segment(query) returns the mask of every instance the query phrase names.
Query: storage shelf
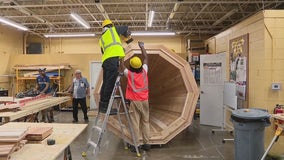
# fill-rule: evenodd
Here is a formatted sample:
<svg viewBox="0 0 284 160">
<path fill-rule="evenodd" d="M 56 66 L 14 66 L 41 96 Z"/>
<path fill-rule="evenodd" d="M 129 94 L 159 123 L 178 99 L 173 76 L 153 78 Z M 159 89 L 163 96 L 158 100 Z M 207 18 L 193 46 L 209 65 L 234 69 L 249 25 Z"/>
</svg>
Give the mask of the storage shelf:
<svg viewBox="0 0 284 160">
<path fill-rule="evenodd" d="M 59 89 L 58 87 L 58 91 L 62 91 L 64 88 L 64 75 L 63 77 L 61 73 L 64 73 L 64 70 L 68 70 L 71 69 L 70 65 L 64 65 L 66 64 L 62 65 L 17 65 L 14 67 L 16 74 L 16 93 L 25 91 L 32 88 L 25 86 L 29 85 L 30 81 L 35 81 L 37 77 L 33 76 L 38 73 L 38 68 L 46 68 L 46 72 L 56 72 L 56 73 L 61 76 L 49 76 L 50 80 L 55 81 L 59 81 L 57 82 Z"/>
</svg>

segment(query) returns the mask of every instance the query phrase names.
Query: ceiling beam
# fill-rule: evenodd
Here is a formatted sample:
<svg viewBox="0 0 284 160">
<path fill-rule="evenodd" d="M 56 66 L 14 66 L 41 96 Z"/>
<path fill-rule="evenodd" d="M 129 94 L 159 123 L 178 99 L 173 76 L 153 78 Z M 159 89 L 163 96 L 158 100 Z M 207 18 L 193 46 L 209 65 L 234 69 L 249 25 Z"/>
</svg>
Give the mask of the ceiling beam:
<svg viewBox="0 0 284 160">
<path fill-rule="evenodd" d="M 18 6 L 16 6 L 4 5 L 0 6 L 0 9 L 7 8 L 24 7 L 29 8 L 48 7 L 55 7 L 74 6 L 79 6 L 82 4 L 78 3 L 57 3 L 53 4 L 35 4 L 31 5 L 26 4 Z M 273 4 L 277 2 L 284 2 L 281 0 L 276 0 L 272 1 L 268 0 L 249 0 L 251 1 L 243 0 L 238 0 L 240 1 L 232 0 L 226 0 L 228 1 L 223 0 L 222 1 L 218 1 L 219 4 L 240 4 L 238 3 L 245 4 L 254 4 L 258 3 Z M 132 4 L 136 5 L 139 4 L 145 4 L 145 2 L 139 1 L 121 1 L 119 2 L 102 2 L 100 3 L 99 4 L 104 5 L 125 4 L 123 5 Z M 204 4 L 211 3 L 209 4 L 214 4 L 217 2 L 209 0 L 211 1 L 183 1 L 179 3 L 184 4 Z M 167 2 L 161 1 L 149 1 L 146 3 L 151 4 L 174 4 L 177 2 L 175 1 L 165 1 Z M 93 6 L 97 5 L 98 3 L 85 3 L 86 6 Z"/>
<path fill-rule="evenodd" d="M 133 20 L 129 19 L 131 20 L 119 20 L 120 23 L 132 23 L 133 21 L 137 23 L 143 23 L 141 22 L 145 23 L 145 20 Z M 51 23 L 56 24 L 73 24 L 77 22 L 69 21 L 59 21 L 57 22 L 55 21 Z M 35 22 L 28 22 L 26 23 L 22 23 L 20 24 L 27 25 L 43 25 L 47 23 Z M 217 20 L 211 19 L 204 19 L 200 20 L 196 20 L 193 22 L 214 22 Z M 167 20 L 165 19 L 159 19 L 154 21 L 157 23 L 160 23 L 165 22 L 166 24 Z M 170 20 L 174 23 L 178 23 L 177 24 L 181 23 L 181 20 L 176 20 L 177 19 L 173 20 Z M 86 21 L 89 23 L 94 23 L 101 22 L 103 21 Z M 183 23 L 192 23 L 192 21 L 190 20 L 185 20 L 187 21 L 183 21 Z M 223 20 L 226 21 L 231 21 L 229 20 Z M 114 22 L 115 24 L 115 21 Z"/>
<path fill-rule="evenodd" d="M 205 4 L 202 8 L 197 14 L 194 18 L 193 21 L 194 21 L 198 18 L 201 13 L 205 13 L 203 11 L 207 8 L 210 3 L 206 3 L 208 4 Z"/>
<path fill-rule="evenodd" d="M 144 12 L 115 12 L 111 13 L 108 13 L 108 15 L 128 15 L 141 14 L 141 15 L 146 13 Z M 55 17 L 70 16 L 70 13 L 68 13 L 64 14 L 64 13 L 59 14 L 55 14 L 51 13 L 53 14 L 38 14 L 38 16 L 45 17 Z M 4 17 L 11 18 L 21 18 L 32 17 L 32 15 L 8 15 Z M 201 13 L 206 14 L 222 14 L 227 13 L 226 11 L 206 12 L 206 11 Z M 187 12 L 175 12 L 175 14 L 192 14 L 197 12 L 189 11 Z M 246 14 L 251 13 L 256 13 L 252 11 L 242 11 L 237 13 L 242 13 Z M 81 16 L 86 16 L 91 15 L 88 13 L 80 13 Z M 161 14 L 169 14 L 169 12 L 156 12 L 154 13 Z M 103 15 L 103 13 L 91 13 L 94 14 L 98 14 Z"/>
<path fill-rule="evenodd" d="M 82 3 L 81 4 L 88 13 L 88 15 L 92 17 L 94 21 L 95 21 L 100 25 L 98 21 L 93 15 L 90 11 L 81 1 L 82 0 L 77 0 L 80 2 L 78 3 Z M 81 14 L 80 13 L 80 15 L 81 15 Z"/>
</svg>

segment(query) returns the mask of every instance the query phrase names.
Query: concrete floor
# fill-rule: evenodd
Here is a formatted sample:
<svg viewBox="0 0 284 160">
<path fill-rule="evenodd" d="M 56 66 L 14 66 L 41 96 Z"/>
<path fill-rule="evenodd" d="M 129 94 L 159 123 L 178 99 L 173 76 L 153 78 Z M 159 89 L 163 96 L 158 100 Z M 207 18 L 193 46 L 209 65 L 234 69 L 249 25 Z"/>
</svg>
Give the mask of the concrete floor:
<svg viewBox="0 0 284 160">
<path fill-rule="evenodd" d="M 212 127 L 199 125 L 199 119 L 196 119 L 191 126 L 190 126 L 167 144 L 160 146 L 153 146 L 150 152 L 142 152 L 142 156 L 140 158 L 136 157 L 136 154 L 124 149 L 123 143 L 121 139 L 109 132 L 108 131 L 103 141 L 103 147 L 100 152 L 96 160 L 141 160 L 183 160 L 188 159 L 211 160 L 234 160 L 234 145 L 232 141 L 229 141 L 224 144 L 222 142 L 222 138 L 233 138 L 229 133 L 219 132 L 212 134 L 211 131 Z M 86 142 L 90 131 L 90 127 L 94 122 L 95 117 L 89 117 L 90 121 L 88 127 L 71 145 L 72 160 L 84 160 L 81 156 L 81 152 L 85 150 L 86 146 Z M 72 112 L 55 112 L 55 123 L 72 123 Z M 83 118 L 82 112 L 79 110 L 79 123 L 84 123 Z M 93 158 L 92 155 L 88 155 L 88 160 L 94 160 L 94 156 Z M 62 154 L 57 160 L 63 160 L 63 154 Z"/>
</svg>

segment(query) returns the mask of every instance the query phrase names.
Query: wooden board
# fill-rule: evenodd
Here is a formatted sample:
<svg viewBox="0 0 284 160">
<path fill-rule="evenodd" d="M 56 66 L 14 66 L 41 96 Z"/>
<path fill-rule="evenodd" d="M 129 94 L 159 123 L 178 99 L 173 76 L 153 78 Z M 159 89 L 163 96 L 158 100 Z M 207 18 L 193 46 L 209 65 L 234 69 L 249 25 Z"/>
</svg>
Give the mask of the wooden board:
<svg viewBox="0 0 284 160">
<path fill-rule="evenodd" d="M 0 143 L 14 142 L 18 142 L 22 140 L 26 135 L 27 128 L 23 128 L 19 129 L 15 128 L 9 128 L 1 127 L 0 130 Z"/>
<path fill-rule="evenodd" d="M 40 127 L 51 127 L 53 128 L 53 132 L 49 137 L 56 140 L 56 145 L 48 146 L 45 138 L 40 144 L 26 144 L 19 150 L 18 151 L 11 154 L 11 159 L 14 160 L 55 160 L 59 155 L 63 153 L 64 149 L 70 145 L 82 132 L 87 126 L 87 124 L 68 124 L 46 123 L 37 123 L 17 122 L 10 122 L 1 126 L 8 128 L 19 128 Z"/>
<path fill-rule="evenodd" d="M 52 131 L 53 133 L 52 127 L 31 127 L 30 129 L 29 127 L 26 137 L 26 139 L 30 141 L 41 141 L 50 135 L 51 135 Z"/>
<path fill-rule="evenodd" d="M 10 156 L 11 153 L 13 152 L 15 145 L 0 145 L 0 160 L 3 159 L 4 160 L 8 160 Z"/>
<path fill-rule="evenodd" d="M 149 60 L 148 62 L 149 72 L 148 70 L 149 83 L 150 123 L 151 133 L 150 144 L 165 144 L 191 124 L 199 94 L 199 91 L 193 75 L 188 63 L 183 59 L 165 47 L 160 45 L 145 45 Z M 134 54 L 141 57 L 141 51 L 137 45 L 126 48 L 126 55 L 124 59 L 125 66 L 129 66 L 129 60 Z M 117 116 L 110 117 L 109 128 L 115 135 L 121 136 Z M 102 73 L 101 73 L 95 88 L 95 93 L 96 101 L 98 104 L 100 90 L 102 83 Z M 126 78 L 122 78 L 122 89 L 125 90 L 126 84 Z M 130 142 L 130 136 L 128 132 L 126 137 Z M 125 120 L 123 120 L 125 126 L 126 125 Z"/>
</svg>

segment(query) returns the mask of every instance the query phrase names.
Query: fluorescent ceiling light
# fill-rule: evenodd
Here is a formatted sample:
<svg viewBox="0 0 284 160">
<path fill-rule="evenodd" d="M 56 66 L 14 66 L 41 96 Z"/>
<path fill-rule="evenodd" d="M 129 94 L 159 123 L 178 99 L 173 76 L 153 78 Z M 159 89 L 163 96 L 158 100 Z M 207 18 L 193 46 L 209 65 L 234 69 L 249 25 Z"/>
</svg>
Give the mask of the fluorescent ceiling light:
<svg viewBox="0 0 284 160">
<path fill-rule="evenodd" d="M 176 34 L 173 32 L 134 32 L 130 35 L 135 36 L 172 36 Z"/>
<path fill-rule="evenodd" d="M 171 13 L 170 14 L 169 19 L 173 19 L 174 16 L 176 11 L 179 9 L 180 3 L 175 3 L 174 7 Z"/>
<path fill-rule="evenodd" d="M 21 30 L 26 31 L 28 30 L 28 28 L 20 24 L 6 18 L 2 17 L 0 17 L 0 22 L 1 22 L 8 25 L 16 28 Z"/>
<path fill-rule="evenodd" d="M 68 38 L 69 37 L 92 37 L 96 35 L 93 33 L 53 33 L 51 34 L 45 34 L 43 35 L 47 38 L 57 38 L 64 37 Z"/>
<path fill-rule="evenodd" d="M 90 24 L 83 19 L 82 17 L 75 13 L 71 13 L 71 17 L 74 19 L 83 26 L 88 29 L 90 28 Z"/>
<path fill-rule="evenodd" d="M 150 12 L 149 10 L 148 22 L 147 26 L 150 27 L 152 27 L 153 19 L 154 19 L 155 11 L 151 10 Z"/>
</svg>

